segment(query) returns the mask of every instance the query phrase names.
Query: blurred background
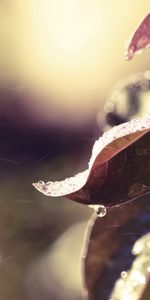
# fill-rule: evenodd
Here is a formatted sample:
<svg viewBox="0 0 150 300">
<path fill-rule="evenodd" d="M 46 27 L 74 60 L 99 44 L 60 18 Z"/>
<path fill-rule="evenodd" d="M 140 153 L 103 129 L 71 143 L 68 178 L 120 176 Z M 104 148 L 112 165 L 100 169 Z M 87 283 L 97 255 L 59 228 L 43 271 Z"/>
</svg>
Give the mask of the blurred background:
<svg viewBox="0 0 150 300">
<path fill-rule="evenodd" d="M 0 32 L 0 300 L 47 300 L 51 299 L 66 300 L 81 300 L 81 252 L 87 222 L 91 215 L 91 210 L 85 206 L 80 205 L 63 198 L 50 199 L 34 190 L 31 182 L 63 179 L 85 169 L 88 163 L 94 141 L 109 127 L 123 122 L 150 110 L 149 95 L 150 82 L 149 61 L 150 50 L 146 49 L 143 55 L 137 56 L 130 62 L 126 62 L 124 58 L 125 47 L 132 33 L 144 17 L 149 11 L 149 1 L 142 2 L 138 0 L 127 1 L 111 0 L 21 0 L 0 0 L 0 17 L 1 21 Z"/>
</svg>

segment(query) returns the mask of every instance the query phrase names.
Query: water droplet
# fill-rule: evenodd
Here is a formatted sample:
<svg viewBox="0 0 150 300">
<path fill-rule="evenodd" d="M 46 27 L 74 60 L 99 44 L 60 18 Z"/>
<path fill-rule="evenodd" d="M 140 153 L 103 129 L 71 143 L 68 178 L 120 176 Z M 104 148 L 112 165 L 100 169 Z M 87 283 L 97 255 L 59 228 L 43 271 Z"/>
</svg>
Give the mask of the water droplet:
<svg viewBox="0 0 150 300">
<path fill-rule="evenodd" d="M 123 279 L 127 277 L 127 272 L 126 271 L 122 271 L 121 274 L 121 276 Z"/>
<path fill-rule="evenodd" d="M 134 48 L 133 47 L 129 47 L 125 52 L 124 56 L 125 54 L 125 57 L 126 60 L 131 60 L 133 58 L 134 54 Z"/>
<path fill-rule="evenodd" d="M 103 205 L 89 205 L 89 207 L 93 208 L 96 212 L 98 217 L 104 217 L 106 215 L 107 211 L 106 207 Z"/>
<path fill-rule="evenodd" d="M 98 217 L 104 217 L 105 216 L 107 211 L 106 212 L 106 207 L 102 205 L 100 205 L 96 212 Z"/>
<path fill-rule="evenodd" d="M 40 180 L 39 182 L 38 180 L 38 184 L 42 186 L 43 184 L 44 186 L 44 181 Z"/>
</svg>

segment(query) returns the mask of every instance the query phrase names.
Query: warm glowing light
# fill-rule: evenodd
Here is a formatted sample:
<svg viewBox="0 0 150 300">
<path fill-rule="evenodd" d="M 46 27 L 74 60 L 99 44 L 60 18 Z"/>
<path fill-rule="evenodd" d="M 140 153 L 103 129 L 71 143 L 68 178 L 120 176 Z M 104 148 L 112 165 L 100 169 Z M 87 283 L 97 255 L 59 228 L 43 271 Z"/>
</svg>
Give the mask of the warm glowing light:
<svg viewBox="0 0 150 300">
<path fill-rule="evenodd" d="M 26 5 L 28 10 L 29 26 L 24 39 L 22 39 L 26 58 L 25 62 L 27 67 L 27 74 L 37 82 L 48 86 L 52 94 L 62 98 L 67 102 L 67 106 L 78 105 L 85 108 L 85 102 L 87 107 L 92 104 L 88 102 L 99 97 L 100 92 L 107 86 L 109 80 L 114 80 L 114 75 L 118 67 L 120 68 L 118 58 L 127 68 L 127 64 L 124 60 L 124 44 L 128 36 L 127 29 L 127 25 L 131 33 L 130 21 L 134 27 L 134 21 L 129 19 L 129 14 L 125 15 L 126 11 L 132 11 L 135 7 L 133 2 L 126 1 L 125 5 L 126 9 L 120 6 L 120 1 L 116 0 L 115 11 L 114 10 L 114 1 L 84 0 L 28 0 Z M 114 66 L 114 59 L 116 61 Z"/>
<path fill-rule="evenodd" d="M 59 48 L 74 51 L 84 46 L 87 41 L 97 33 L 97 31 L 102 33 L 103 20 L 102 15 L 99 10 L 99 6 L 97 1 L 95 2 L 87 1 L 85 4 L 85 1 L 73 0 L 67 0 L 59 1 L 55 0 L 55 3 L 52 10 L 52 1 L 45 1 L 44 9 L 42 1 L 42 6 L 40 12 L 40 16 L 38 16 L 42 19 L 41 26 L 41 33 L 47 33 L 45 36 L 48 41 L 52 34 L 55 41 Z M 50 23 L 54 26 L 51 29 Z"/>
<path fill-rule="evenodd" d="M 5 1 L 7 9 L 3 5 L 1 8 L 1 23 L 0 48 L 1 52 L 0 63 L 1 71 L 9 73 L 14 72 L 18 77 L 24 86 L 41 86 L 50 96 L 51 105 L 55 105 L 71 115 L 71 118 L 82 120 L 85 116 L 93 110 L 95 105 L 98 104 L 107 97 L 114 83 L 124 77 L 139 70 L 148 69 L 149 54 L 149 50 L 145 51 L 145 55 L 137 57 L 129 64 L 124 59 L 124 45 L 129 36 L 149 9 L 149 2 L 145 2 L 141 4 L 141 0 L 127 0 L 123 2 L 116 0 L 114 5 L 114 0 L 108 0 L 104 1 L 96 0 L 16 0 L 12 1 Z"/>
<path fill-rule="evenodd" d="M 104 29 L 106 22 L 105 10 L 101 6 L 99 0 L 90 0 L 86 1 L 74 0 L 57 0 L 53 1 L 45 0 L 46 1 L 39 0 L 37 5 L 33 0 L 33 28 L 36 33 L 34 42 L 37 46 L 36 52 L 39 57 L 39 61 L 42 61 L 42 65 L 40 71 L 48 74 L 48 81 L 51 85 L 54 92 L 59 95 L 70 98 L 82 97 L 85 92 L 87 94 L 93 90 L 93 84 L 98 87 L 99 81 L 96 77 L 97 71 L 105 62 L 99 58 L 104 54 L 104 50 L 101 46 L 104 42 L 107 36 L 107 35 Z M 50 74 L 50 70 L 52 70 L 52 74 Z"/>
</svg>

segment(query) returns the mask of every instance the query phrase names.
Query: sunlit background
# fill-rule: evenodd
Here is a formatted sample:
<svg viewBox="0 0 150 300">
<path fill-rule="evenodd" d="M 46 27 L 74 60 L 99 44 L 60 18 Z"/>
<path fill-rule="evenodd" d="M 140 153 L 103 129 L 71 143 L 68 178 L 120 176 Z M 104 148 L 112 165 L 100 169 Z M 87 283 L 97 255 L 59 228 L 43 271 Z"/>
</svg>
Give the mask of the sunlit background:
<svg viewBox="0 0 150 300">
<path fill-rule="evenodd" d="M 129 62 L 125 61 L 124 54 L 126 45 L 132 33 L 150 9 L 149 1 L 133 0 L 28 0 L 0 0 L 0 7 L 0 141 L 0 238 L 1 242 L 0 255 L 0 300 L 81 300 L 81 289 L 80 256 L 86 223 L 91 214 L 90 209 L 71 202 L 65 199 L 50 199 L 40 194 L 32 188 L 31 183 L 39 180 L 62 179 L 86 168 L 94 141 L 105 130 L 104 113 L 111 111 L 112 107 L 111 103 L 104 105 L 114 86 L 117 82 L 137 72 L 146 72 L 149 81 L 150 50 L 146 49 L 142 55 L 135 55 L 134 59 Z M 116 119 L 116 125 L 123 119 Z"/>
<path fill-rule="evenodd" d="M 101 101 L 104 101 L 113 85 L 119 79 L 133 72 L 147 69 L 149 61 L 148 50 L 146 50 L 144 56 L 135 57 L 135 59 L 129 63 L 125 61 L 124 56 L 125 45 L 134 30 L 141 20 L 149 12 L 149 2 L 137 0 L 130 1 L 108 0 L 104 1 L 98 0 L 38 0 L 15 1 L 8 0 L 6 1 L 1 1 L 0 7 L 1 15 L 1 36 L 0 51 L 1 73 L 9 75 L 16 76 L 20 81 L 17 85 L 26 86 L 39 86 L 51 96 L 50 101 L 53 106 L 61 108 L 62 111 L 69 112 L 68 119 L 77 121 L 82 120 L 88 116 L 95 107 L 99 106 Z"/>
</svg>

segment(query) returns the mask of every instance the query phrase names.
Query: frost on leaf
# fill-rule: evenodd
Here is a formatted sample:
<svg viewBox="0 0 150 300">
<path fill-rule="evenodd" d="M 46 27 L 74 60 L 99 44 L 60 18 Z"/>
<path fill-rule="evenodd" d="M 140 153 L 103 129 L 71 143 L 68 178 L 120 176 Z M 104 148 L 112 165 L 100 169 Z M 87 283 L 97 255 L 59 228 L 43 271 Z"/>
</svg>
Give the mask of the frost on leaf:
<svg viewBox="0 0 150 300">
<path fill-rule="evenodd" d="M 127 60 L 129 60 L 133 58 L 135 52 L 139 51 L 145 48 L 150 46 L 150 12 L 144 19 L 138 27 L 134 33 L 129 43 L 129 45 L 125 54 Z"/>
<path fill-rule="evenodd" d="M 45 195 L 54 197 L 57 196 L 65 196 L 68 198 L 81 203 L 90 205 L 95 204 L 101 204 L 107 207 L 120 204 L 134 199 L 143 194 L 150 192 L 150 114 L 145 116 L 145 117 L 128 122 L 112 128 L 96 141 L 94 145 L 88 169 L 74 176 L 61 181 L 52 182 L 50 181 L 45 183 L 41 181 L 37 183 L 33 183 L 34 187 Z"/>
</svg>

